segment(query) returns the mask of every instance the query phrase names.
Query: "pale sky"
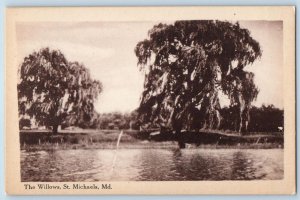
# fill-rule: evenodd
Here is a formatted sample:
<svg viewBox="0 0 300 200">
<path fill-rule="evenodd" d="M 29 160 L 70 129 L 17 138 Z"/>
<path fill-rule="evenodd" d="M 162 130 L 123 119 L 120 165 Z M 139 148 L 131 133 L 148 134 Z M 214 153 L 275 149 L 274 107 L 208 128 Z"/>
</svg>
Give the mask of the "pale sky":
<svg viewBox="0 0 300 200">
<path fill-rule="evenodd" d="M 77 61 L 84 64 L 90 71 L 93 78 L 101 81 L 103 85 L 103 91 L 98 100 L 95 106 L 96 110 L 101 113 L 115 111 L 128 112 L 138 107 L 143 85 L 143 75 L 139 70 L 137 66 L 137 59 L 134 53 L 134 48 L 137 43 L 147 37 L 147 31 L 160 22 L 119 22 L 62 22 L 56 23 L 52 22 L 36 23 L 25 23 L 17 24 L 18 63 L 22 63 L 24 58 L 35 50 L 37 51 L 43 47 L 48 47 L 61 50 L 69 61 Z M 283 89 L 283 57 L 282 42 L 283 44 L 282 22 L 260 21 L 242 21 L 239 25 L 250 30 L 252 37 L 256 39 L 260 44 L 263 51 L 262 58 L 246 69 L 255 73 L 255 82 L 260 90 L 257 101 L 253 104 L 260 107 L 263 103 L 272 104 L 283 109 L 283 99 L 282 95 Z"/>
</svg>

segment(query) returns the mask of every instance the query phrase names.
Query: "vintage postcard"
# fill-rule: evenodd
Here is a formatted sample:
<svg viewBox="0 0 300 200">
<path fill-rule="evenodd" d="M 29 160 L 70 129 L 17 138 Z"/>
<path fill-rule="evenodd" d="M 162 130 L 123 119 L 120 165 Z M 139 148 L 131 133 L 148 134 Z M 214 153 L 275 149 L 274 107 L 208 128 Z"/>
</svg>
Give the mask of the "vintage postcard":
<svg viewBox="0 0 300 200">
<path fill-rule="evenodd" d="M 295 14 L 295 8 L 291 6 L 269 7 L 108 7 L 6 8 L 6 102 L 6 134 L 6 192 L 11 195 L 70 194 L 100 195 L 109 194 L 295 194 Z"/>
</svg>

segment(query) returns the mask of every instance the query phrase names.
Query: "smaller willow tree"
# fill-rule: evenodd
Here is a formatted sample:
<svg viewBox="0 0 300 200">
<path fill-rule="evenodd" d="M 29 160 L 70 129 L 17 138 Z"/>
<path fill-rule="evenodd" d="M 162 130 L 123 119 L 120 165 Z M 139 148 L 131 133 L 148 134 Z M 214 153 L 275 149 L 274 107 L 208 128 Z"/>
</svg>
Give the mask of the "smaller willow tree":
<svg viewBox="0 0 300 200">
<path fill-rule="evenodd" d="M 89 70 L 83 65 L 76 62 L 68 62 L 64 55 L 59 50 L 51 50 L 48 48 L 44 48 L 37 52 L 34 52 L 25 58 L 19 70 L 18 96 L 19 112 L 20 115 L 27 115 L 35 118 L 38 123 L 52 128 L 53 133 L 57 133 L 58 127 L 68 115 L 73 114 L 77 117 L 76 121 L 83 120 L 89 120 L 93 114 L 94 110 L 94 102 L 98 95 L 102 90 L 102 86 L 100 82 L 92 79 L 90 76 Z"/>
<path fill-rule="evenodd" d="M 251 103 L 257 96 L 258 90 L 253 81 L 254 74 L 249 72 L 244 71 L 245 66 L 252 64 L 255 60 L 261 56 L 260 44 L 251 37 L 249 30 L 240 27 L 239 23 L 233 23 L 221 21 L 204 20 L 202 21 L 177 21 L 173 24 L 159 24 L 154 26 L 149 32 L 149 37 L 143 41 L 139 42 L 135 48 L 135 53 L 138 59 L 138 64 L 145 73 L 144 88 L 142 95 L 141 102 L 138 110 L 142 123 L 154 123 L 158 124 L 162 127 L 173 130 L 179 134 L 183 128 L 189 130 L 193 128 L 190 122 L 195 121 L 202 121 L 203 128 L 217 128 L 220 123 L 220 117 L 219 113 L 220 103 L 219 92 L 221 91 L 230 98 L 232 106 L 237 108 L 239 119 L 237 119 L 239 126 L 244 121 Z M 237 128 L 241 131 L 241 127 Z"/>
</svg>

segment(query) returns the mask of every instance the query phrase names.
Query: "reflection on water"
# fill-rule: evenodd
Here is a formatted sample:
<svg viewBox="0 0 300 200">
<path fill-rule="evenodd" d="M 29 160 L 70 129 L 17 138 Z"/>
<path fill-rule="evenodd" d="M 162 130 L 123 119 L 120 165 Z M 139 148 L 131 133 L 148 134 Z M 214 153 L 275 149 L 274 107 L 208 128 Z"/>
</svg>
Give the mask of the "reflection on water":
<svg viewBox="0 0 300 200">
<path fill-rule="evenodd" d="M 112 167 L 115 150 L 59 150 L 51 151 L 21 152 L 21 175 L 22 181 L 45 181 L 49 182 L 76 181 L 102 181 L 106 180 L 125 181 L 139 181 L 160 181 L 183 180 L 255 180 L 260 179 L 271 180 L 283 178 L 283 149 L 277 149 L 256 150 L 252 149 L 193 149 L 177 150 L 155 149 L 118 149 L 117 159 L 113 170 Z"/>
</svg>

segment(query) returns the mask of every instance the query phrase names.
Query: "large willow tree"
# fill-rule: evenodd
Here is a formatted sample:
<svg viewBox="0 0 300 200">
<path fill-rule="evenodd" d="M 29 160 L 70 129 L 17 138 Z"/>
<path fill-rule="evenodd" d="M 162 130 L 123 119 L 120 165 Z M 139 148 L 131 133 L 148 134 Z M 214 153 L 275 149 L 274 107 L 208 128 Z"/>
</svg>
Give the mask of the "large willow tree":
<svg viewBox="0 0 300 200">
<path fill-rule="evenodd" d="M 145 72 L 144 88 L 139 109 L 140 118 L 143 123 L 155 123 L 165 128 L 175 130 L 178 135 L 183 128 L 188 129 L 192 129 L 191 121 L 201 120 L 204 128 L 217 128 L 220 122 L 220 116 L 218 110 L 220 107 L 219 96 L 220 90 L 229 97 L 232 107 L 237 107 L 239 130 L 240 132 L 243 126 L 247 126 L 248 110 L 252 102 L 258 94 L 258 90 L 253 81 L 254 74 L 243 70 L 247 65 L 251 65 L 255 60 L 261 56 L 260 44 L 251 37 L 249 30 L 240 27 L 239 23 L 234 23 L 228 22 L 207 20 L 209 21 L 177 21 L 173 24 L 160 24 L 156 25 L 149 31 L 148 38 L 138 43 L 135 48 L 135 53 L 138 59 L 138 64 L 141 70 Z"/>
<path fill-rule="evenodd" d="M 76 62 L 68 62 L 63 54 L 57 50 L 51 50 L 48 48 L 44 48 L 39 51 L 35 52 L 24 58 L 24 60 L 20 67 L 19 74 L 20 79 L 17 87 L 18 91 L 19 107 L 19 114 L 34 117 L 39 124 L 51 127 L 54 133 L 56 133 L 59 125 L 65 120 L 68 115 L 76 116 L 76 121 L 84 120 L 88 121 L 94 113 L 94 102 L 98 95 L 102 91 L 102 86 L 100 82 L 92 79 L 88 69 L 83 65 Z"/>
</svg>

